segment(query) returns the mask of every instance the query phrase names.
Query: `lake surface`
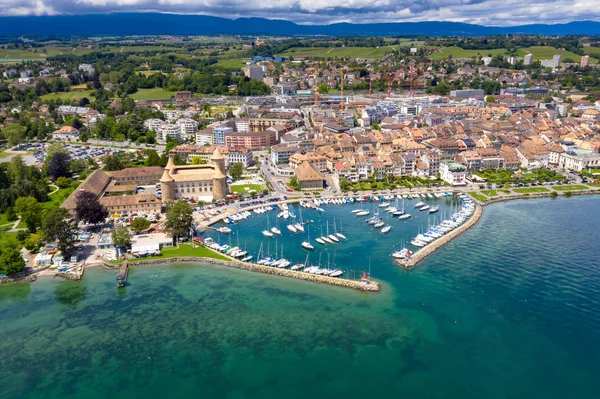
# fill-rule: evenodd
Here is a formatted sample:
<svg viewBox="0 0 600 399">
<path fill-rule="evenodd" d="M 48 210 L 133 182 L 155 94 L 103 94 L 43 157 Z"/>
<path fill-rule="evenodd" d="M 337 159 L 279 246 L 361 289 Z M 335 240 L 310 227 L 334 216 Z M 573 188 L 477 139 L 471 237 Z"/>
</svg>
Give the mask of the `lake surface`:
<svg viewBox="0 0 600 399">
<path fill-rule="evenodd" d="M 395 226 L 389 236 L 380 236 L 356 221 L 347 207 L 328 207 L 323 218 L 343 219 L 343 231 L 350 241 L 335 248 L 320 249 L 339 267 L 360 270 L 371 260 L 372 276 L 383 283 L 382 293 L 370 294 L 210 265 L 163 265 L 133 268 L 126 289 L 117 290 L 114 271 L 90 269 L 81 283 L 44 278 L 33 284 L 0 285 L 0 398 L 308 398 L 361 398 L 367 396 L 385 398 L 600 398 L 600 270 L 599 251 L 600 201 L 596 196 L 501 203 L 486 207 L 478 224 L 408 273 L 393 264 L 388 253 L 406 236 L 413 236 L 417 226 Z M 262 221 L 258 216 L 240 225 L 240 246 L 260 246 Z M 289 237 L 282 239 L 285 256 L 295 261 L 305 255 Z"/>
</svg>

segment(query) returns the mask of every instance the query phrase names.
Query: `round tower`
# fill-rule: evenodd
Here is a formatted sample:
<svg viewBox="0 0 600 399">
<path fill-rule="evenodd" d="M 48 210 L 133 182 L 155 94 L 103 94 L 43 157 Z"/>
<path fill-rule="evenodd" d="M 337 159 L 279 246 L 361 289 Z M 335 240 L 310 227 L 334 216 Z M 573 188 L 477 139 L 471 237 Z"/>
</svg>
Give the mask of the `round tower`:
<svg viewBox="0 0 600 399">
<path fill-rule="evenodd" d="M 162 201 L 171 201 L 175 199 L 175 184 L 174 180 L 169 173 L 169 170 L 165 169 L 162 176 L 160 180 L 161 189 L 162 193 Z"/>
<path fill-rule="evenodd" d="M 214 170 L 213 181 L 213 199 L 220 199 L 224 198 L 227 194 L 227 186 L 225 170 L 225 159 L 218 147 L 217 146 L 211 158 L 211 162 L 215 166 Z"/>
<path fill-rule="evenodd" d="M 217 167 L 215 168 L 220 170 L 221 174 L 225 175 L 225 159 L 220 150 L 219 147 L 216 147 L 211 158 L 211 162 Z"/>
</svg>

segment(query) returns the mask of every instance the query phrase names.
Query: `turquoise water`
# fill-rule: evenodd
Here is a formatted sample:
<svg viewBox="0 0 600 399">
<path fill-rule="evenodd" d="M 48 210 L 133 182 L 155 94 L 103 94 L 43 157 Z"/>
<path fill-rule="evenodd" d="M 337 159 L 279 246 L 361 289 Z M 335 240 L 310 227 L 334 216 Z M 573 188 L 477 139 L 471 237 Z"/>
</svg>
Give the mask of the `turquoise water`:
<svg viewBox="0 0 600 399">
<path fill-rule="evenodd" d="M 169 265 L 133 268 L 127 288 L 115 288 L 115 272 L 98 269 L 88 270 L 82 283 L 45 279 L 32 284 L 0 285 L 0 398 L 186 398 L 191 397 L 214 398 L 398 397 L 431 398 L 600 398 L 600 339 L 600 264 L 598 257 L 600 210 L 598 198 L 577 198 L 511 202 L 487 207 L 479 224 L 426 260 L 419 268 L 407 273 L 392 264 L 387 249 L 397 240 L 369 235 L 363 224 L 353 228 L 347 208 L 327 208 L 327 218 L 339 211 L 352 257 L 336 249 L 336 264 L 351 259 L 356 270 L 371 259 L 373 276 L 383 282 L 383 292 L 375 295 L 215 266 Z M 240 233 L 250 247 L 253 234 L 241 226 Z M 289 244 L 289 258 L 294 257 L 295 245 Z M 358 236 L 366 238 L 360 246 Z"/>
</svg>

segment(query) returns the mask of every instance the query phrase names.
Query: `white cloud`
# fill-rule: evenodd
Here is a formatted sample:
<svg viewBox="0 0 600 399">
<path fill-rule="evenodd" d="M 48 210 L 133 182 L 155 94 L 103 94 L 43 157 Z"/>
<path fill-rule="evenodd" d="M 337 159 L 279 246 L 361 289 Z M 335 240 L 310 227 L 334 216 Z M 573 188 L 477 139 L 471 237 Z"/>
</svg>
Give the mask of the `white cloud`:
<svg viewBox="0 0 600 399">
<path fill-rule="evenodd" d="M 40 15 L 151 11 L 158 12 L 216 15 L 229 18 L 248 17 L 260 17 L 289 20 L 303 24 L 320 24 L 338 22 L 366 23 L 372 22 L 443 21 L 465 22 L 497 26 L 518 25 L 532 23 L 562 23 L 577 20 L 593 20 L 600 21 L 600 7 L 597 7 L 597 0 L 533 0 L 529 1 L 515 0 L 317 0 L 113 0 L 0 0 L 0 15 Z"/>
</svg>

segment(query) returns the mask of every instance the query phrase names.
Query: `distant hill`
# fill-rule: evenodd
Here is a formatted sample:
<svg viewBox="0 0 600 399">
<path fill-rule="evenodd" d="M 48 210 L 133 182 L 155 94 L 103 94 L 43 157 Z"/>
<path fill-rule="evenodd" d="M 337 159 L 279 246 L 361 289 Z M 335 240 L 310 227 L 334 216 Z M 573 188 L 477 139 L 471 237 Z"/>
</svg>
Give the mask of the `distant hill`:
<svg viewBox="0 0 600 399">
<path fill-rule="evenodd" d="M 224 18 L 199 15 L 186 15 L 151 13 L 118 13 L 116 14 L 97 14 L 75 15 L 7 17 L 0 17 L 0 36 L 35 35 L 155 35 L 163 34 L 182 35 L 231 34 L 294 35 L 328 35 L 332 36 L 351 35 L 380 36 L 403 35 L 452 36 L 477 36 L 501 34 L 519 34 L 566 35 L 570 34 L 593 35 L 600 35 L 600 22 L 584 21 L 552 25 L 535 24 L 510 27 L 494 27 L 452 22 L 413 22 L 358 24 L 342 23 L 326 25 L 299 25 L 289 21 L 258 18 L 241 18 L 233 20 Z"/>
</svg>

